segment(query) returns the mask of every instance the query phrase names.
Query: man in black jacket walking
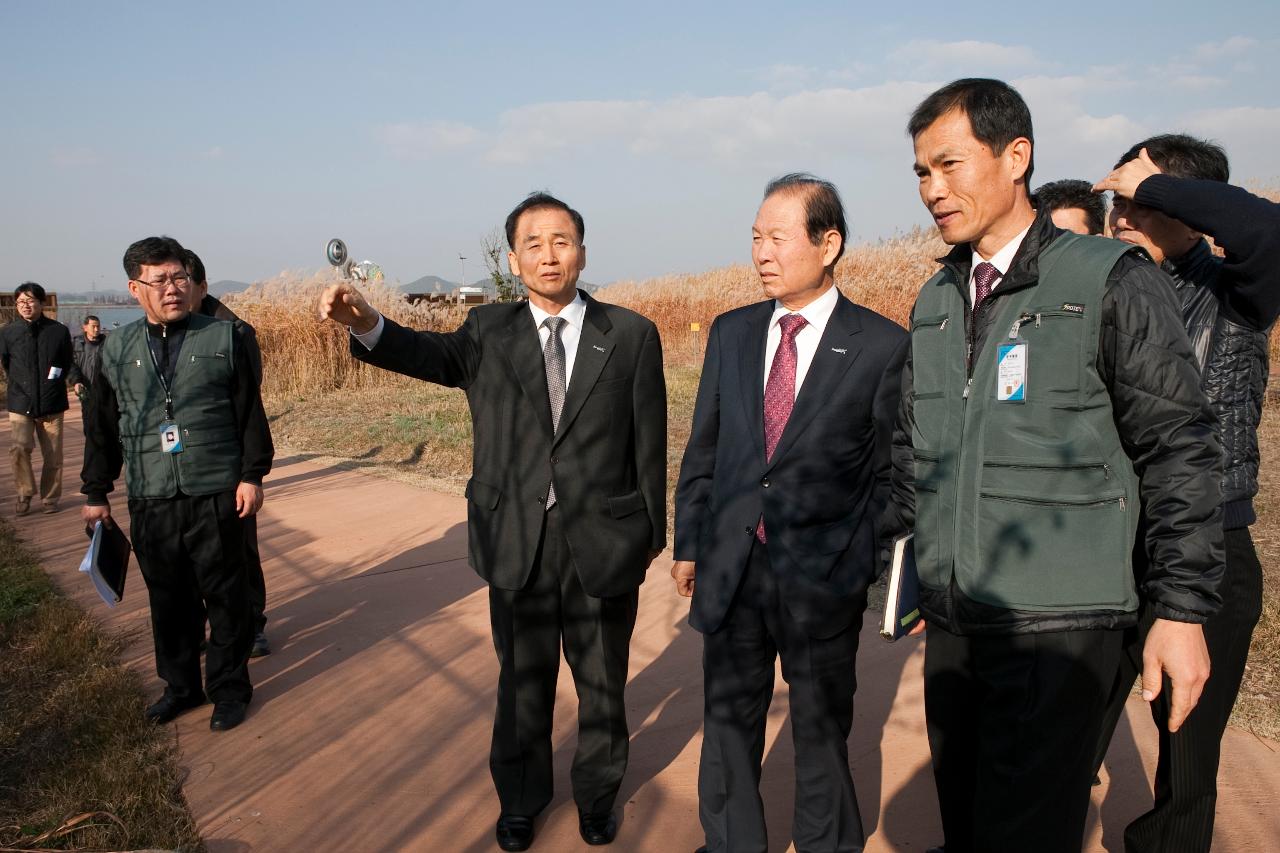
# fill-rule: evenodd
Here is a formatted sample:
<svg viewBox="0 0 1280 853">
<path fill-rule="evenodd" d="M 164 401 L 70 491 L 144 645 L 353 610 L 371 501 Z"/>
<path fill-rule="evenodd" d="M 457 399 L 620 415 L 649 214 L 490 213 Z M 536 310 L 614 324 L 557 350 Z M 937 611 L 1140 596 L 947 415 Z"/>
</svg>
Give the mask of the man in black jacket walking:
<svg viewBox="0 0 1280 853">
<path fill-rule="evenodd" d="M 43 315 L 46 292 L 38 283 L 26 282 L 14 290 L 18 317 L 0 331 L 0 363 L 8 377 L 7 402 L 12 438 L 10 452 L 17 495 L 16 515 L 28 514 L 36 486 L 30 455 L 38 439 L 43 460 L 39 490 L 45 514 L 56 512 L 62 489 L 63 444 L 62 439 L 63 415 L 68 408 L 67 381 L 79 382 L 79 373 L 74 362 L 69 329 Z"/>
<path fill-rule="evenodd" d="M 192 278 L 192 312 L 231 322 L 244 343 L 244 354 L 260 390 L 262 378 L 262 359 L 255 329 L 208 292 L 207 272 L 202 261 L 194 251 L 187 250 L 184 264 Z M 258 541 L 257 514 L 244 519 L 247 579 L 254 624 L 254 640 L 250 655 L 255 658 L 271 654 L 271 649 L 265 631 L 266 621 L 265 609 L 266 591 Z"/>
<path fill-rule="evenodd" d="M 1223 513 L 1226 567 L 1221 587 L 1222 609 L 1203 625 L 1212 668 L 1198 707 L 1178 732 L 1168 731 L 1169 708 L 1162 698 L 1151 706 L 1160 734 L 1160 754 L 1156 772 L 1154 808 L 1134 821 L 1125 832 L 1126 851 L 1208 851 L 1212 839 L 1220 742 L 1239 690 L 1252 635 L 1261 613 L 1262 571 L 1248 528 L 1256 519 L 1252 500 L 1258 489 L 1259 452 L 1257 434 L 1267 379 L 1269 330 L 1280 312 L 1280 206 L 1228 184 L 1229 170 L 1226 154 L 1218 145 L 1181 134 L 1157 136 L 1134 145 L 1095 189 L 1115 191 L 1111 222 L 1113 237 L 1145 248 L 1171 277 L 1206 393 L 1216 414 L 1224 464 Z M 1141 643 L 1152 623 L 1148 612 L 1126 648 L 1095 765 L 1099 766 L 1136 674 L 1142 669 Z M 1216 257 L 1202 234 L 1212 238 L 1226 258 Z"/>
</svg>

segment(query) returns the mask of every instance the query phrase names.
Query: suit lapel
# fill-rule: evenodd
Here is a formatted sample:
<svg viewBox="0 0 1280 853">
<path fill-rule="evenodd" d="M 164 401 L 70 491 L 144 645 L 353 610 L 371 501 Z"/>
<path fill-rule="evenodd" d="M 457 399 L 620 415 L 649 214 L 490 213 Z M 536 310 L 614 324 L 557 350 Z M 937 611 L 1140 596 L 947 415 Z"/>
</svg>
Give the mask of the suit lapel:
<svg viewBox="0 0 1280 853">
<path fill-rule="evenodd" d="M 509 361 L 520 386 L 536 415 L 538 422 L 549 439 L 552 435 L 552 428 L 548 389 L 544 363 L 538 333 L 526 302 L 521 302 L 515 308 L 503 334 L 502 351 Z"/>
<path fill-rule="evenodd" d="M 763 417 L 763 391 L 765 383 L 764 370 L 765 356 L 769 323 L 775 304 L 772 299 L 758 305 L 757 310 L 747 319 L 747 327 L 741 338 L 741 365 L 740 369 L 741 385 L 741 397 L 744 405 L 749 431 L 756 445 L 759 459 L 763 460 L 765 449 Z"/>
<path fill-rule="evenodd" d="M 583 297 L 586 303 L 583 325 L 575 357 L 573 370 L 559 424 L 553 443 L 557 444 L 566 433 L 581 410 L 597 381 L 614 348 L 614 343 L 607 337 L 612 325 L 600 304 L 584 293 Z"/>
<path fill-rule="evenodd" d="M 815 416 L 830 398 L 860 353 L 857 335 L 861 330 L 861 324 L 854 306 L 843 294 L 838 294 L 836 306 L 829 319 L 772 459 L 770 467 L 783 458 Z"/>
</svg>

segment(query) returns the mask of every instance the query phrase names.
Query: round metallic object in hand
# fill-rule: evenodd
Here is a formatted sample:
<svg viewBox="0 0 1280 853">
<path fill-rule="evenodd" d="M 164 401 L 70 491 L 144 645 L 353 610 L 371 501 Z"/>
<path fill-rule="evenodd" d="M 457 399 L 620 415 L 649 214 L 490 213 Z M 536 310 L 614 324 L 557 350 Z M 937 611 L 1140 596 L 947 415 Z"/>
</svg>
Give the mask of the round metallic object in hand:
<svg viewBox="0 0 1280 853">
<path fill-rule="evenodd" d="M 326 247 L 326 256 L 329 263 L 335 267 L 342 267 L 348 258 L 348 253 L 346 245 L 344 241 L 338 238 L 334 238 L 329 241 Z"/>
</svg>

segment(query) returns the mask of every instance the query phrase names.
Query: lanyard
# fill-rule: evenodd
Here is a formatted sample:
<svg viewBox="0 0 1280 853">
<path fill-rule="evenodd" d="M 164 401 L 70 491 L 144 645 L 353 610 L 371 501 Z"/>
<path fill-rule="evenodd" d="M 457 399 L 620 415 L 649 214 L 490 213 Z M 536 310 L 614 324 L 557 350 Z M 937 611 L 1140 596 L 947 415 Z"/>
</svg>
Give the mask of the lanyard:
<svg viewBox="0 0 1280 853">
<path fill-rule="evenodd" d="M 173 400 L 170 385 L 164 374 L 164 370 L 156 358 L 154 350 L 149 346 L 149 331 L 148 333 L 147 350 L 165 394 L 165 419 L 171 421 L 173 417 Z M 162 337 L 165 360 L 167 364 L 168 356 L 167 325 L 162 325 Z"/>
</svg>

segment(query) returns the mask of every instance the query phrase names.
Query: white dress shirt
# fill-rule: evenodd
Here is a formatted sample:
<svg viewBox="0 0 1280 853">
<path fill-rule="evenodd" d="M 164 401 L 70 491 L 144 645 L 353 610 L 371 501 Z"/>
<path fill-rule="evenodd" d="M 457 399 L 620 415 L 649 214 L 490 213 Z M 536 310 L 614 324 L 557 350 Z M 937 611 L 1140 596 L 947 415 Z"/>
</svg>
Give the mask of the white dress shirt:
<svg viewBox="0 0 1280 853">
<path fill-rule="evenodd" d="M 566 392 L 572 378 L 575 359 L 585 315 L 585 302 L 580 291 L 571 303 L 563 308 L 558 315 L 566 321 L 560 332 L 561 339 L 565 349 L 566 365 Z M 351 329 L 350 334 L 370 351 L 379 343 L 385 325 L 383 317 L 380 313 L 374 328 L 365 333 L 356 333 Z M 528 306 L 538 331 L 540 345 L 540 349 L 544 348 L 550 335 L 550 330 L 541 324 L 551 315 L 530 302 Z"/>
<path fill-rule="evenodd" d="M 1001 275 L 992 286 L 992 293 L 1002 281 L 1031 226 L 1029 225 L 1007 243 L 989 259 L 983 259 L 976 249 L 972 249 L 971 266 L 968 284 L 969 288 L 970 304 L 972 306 L 976 297 L 976 285 L 974 277 L 974 273 L 979 263 L 986 262 L 992 264 Z"/>
<path fill-rule="evenodd" d="M 772 364 L 782 336 L 779 320 L 787 314 L 796 313 L 804 317 L 807 323 L 796 335 L 797 361 L 794 389 L 797 396 L 816 353 L 821 338 L 837 303 L 838 295 L 837 289 L 833 284 L 825 293 L 796 312 L 791 312 L 775 299 L 775 306 L 767 334 L 763 382 L 766 387 Z"/>
</svg>

